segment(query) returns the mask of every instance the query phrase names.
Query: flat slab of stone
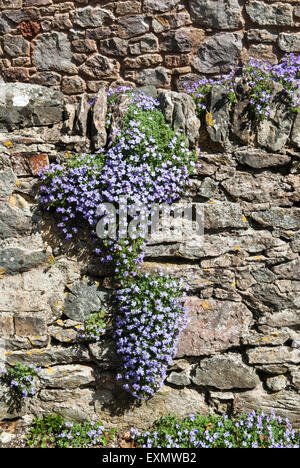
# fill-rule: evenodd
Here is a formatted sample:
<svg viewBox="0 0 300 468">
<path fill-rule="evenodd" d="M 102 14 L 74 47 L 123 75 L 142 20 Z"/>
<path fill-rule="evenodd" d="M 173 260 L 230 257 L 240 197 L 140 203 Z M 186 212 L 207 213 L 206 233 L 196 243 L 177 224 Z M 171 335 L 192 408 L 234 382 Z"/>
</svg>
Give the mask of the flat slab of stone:
<svg viewBox="0 0 300 468">
<path fill-rule="evenodd" d="M 239 345 L 242 334 L 247 331 L 252 321 L 252 315 L 245 305 L 237 302 L 225 301 L 219 301 L 212 299 L 203 300 L 195 296 L 187 298 L 186 304 L 188 308 L 189 323 L 186 329 L 181 335 L 177 357 L 190 356 L 197 356 L 213 354 Z"/>
<path fill-rule="evenodd" d="M 213 387 L 220 390 L 241 389 L 254 388 L 257 384 L 259 380 L 258 377 L 253 370 L 243 363 L 241 358 L 239 355 L 229 354 L 230 355 L 214 356 L 214 357 L 202 360 L 199 366 L 195 369 L 195 374 L 192 378 L 193 383 L 198 386 Z"/>
<path fill-rule="evenodd" d="M 281 154 L 268 153 L 261 150 L 253 149 L 246 149 L 248 150 L 239 151 L 235 152 L 235 155 L 240 163 L 240 164 L 248 166 L 255 169 L 259 169 L 280 166 L 289 164 L 291 160 L 289 156 Z"/>
<path fill-rule="evenodd" d="M 42 86 L 23 83 L 0 83 L 0 131 L 10 131 L 21 128 L 28 127 L 52 125 L 63 121 L 64 101 L 64 97 L 61 92 Z"/>
</svg>

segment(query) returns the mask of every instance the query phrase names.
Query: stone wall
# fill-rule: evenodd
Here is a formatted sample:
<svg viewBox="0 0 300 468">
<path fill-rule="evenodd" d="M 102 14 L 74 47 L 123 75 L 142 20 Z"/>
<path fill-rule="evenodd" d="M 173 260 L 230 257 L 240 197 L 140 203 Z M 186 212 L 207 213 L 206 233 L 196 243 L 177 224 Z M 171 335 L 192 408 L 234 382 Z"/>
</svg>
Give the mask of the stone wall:
<svg viewBox="0 0 300 468">
<path fill-rule="evenodd" d="M 57 157 L 64 161 L 70 152 L 89 151 L 95 147 L 95 141 L 105 141 L 105 92 L 100 90 L 93 108 L 89 107 L 84 96 L 77 108 L 66 102 L 61 92 L 35 85 L 13 83 L 0 86 L 0 363 L 6 365 L 18 362 L 39 364 L 43 369 L 40 376 L 38 393 L 17 412 L 10 406 L 8 389 L 0 384 L 0 419 L 54 411 L 78 420 L 102 420 L 106 427 L 146 427 L 161 415 L 175 411 L 180 417 L 190 413 L 226 412 L 232 414 L 253 409 L 274 410 L 300 428 L 300 338 L 299 334 L 300 286 L 300 163 L 299 118 L 291 117 L 278 98 L 279 88 L 274 90 L 272 120 L 251 127 L 241 100 L 231 110 L 222 98 L 222 88 L 215 86 L 210 97 L 210 109 L 214 115 L 215 127 L 199 123 L 191 97 L 179 93 L 148 88 L 148 92 L 157 95 L 168 122 L 187 130 L 191 144 L 204 148 L 198 172 L 194 179 L 190 201 L 201 204 L 205 211 L 205 235 L 203 247 L 190 242 L 166 239 L 147 245 L 147 255 L 143 270 L 149 272 L 159 268 L 189 283 L 189 324 L 181 339 L 177 357 L 162 390 L 146 404 L 138 405 L 114 380 L 119 363 L 110 329 L 99 344 L 79 343 L 77 328 L 88 315 L 103 306 L 113 315 L 108 302 L 114 287 L 110 271 L 95 259 L 87 231 L 83 230 L 74 244 L 65 244 L 56 228 L 53 216 L 42 212 L 38 204 L 38 172 Z M 122 116 L 122 95 L 112 118 L 114 126 Z"/>
<path fill-rule="evenodd" d="M 162 88 L 181 90 L 185 81 L 195 81 L 199 75 L 213 75 L 230 71 L 233 67 L 246 61 L 249 56 L 264 58 L 275 64 L 286 52 L 300 52 L 300 12 L 298 0 L 271 1 L 216 0 L 119 0 L 115 2 L 108 0 L 81 0 L 70 2 L 59 0 L 0 0 L 0 63 L 2 78 L 7 82 L 25 82 L 48 86 L 62 91 L 71 103 L 76 101 L 82 93 L 95 94 L 103 82 L 107 84 L 128 82 L 138 85 L 154 85 Z"/>
</svg>

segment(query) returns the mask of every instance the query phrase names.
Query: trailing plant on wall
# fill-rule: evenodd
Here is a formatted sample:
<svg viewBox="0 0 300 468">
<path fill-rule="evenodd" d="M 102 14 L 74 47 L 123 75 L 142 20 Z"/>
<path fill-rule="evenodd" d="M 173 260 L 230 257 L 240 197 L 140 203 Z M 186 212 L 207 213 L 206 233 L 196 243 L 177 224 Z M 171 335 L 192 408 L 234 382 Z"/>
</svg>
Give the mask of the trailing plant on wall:
<svg viewBox="0 0 300 468">
<path fill-rule="evenodd" d="M 4 369 L 0 369 L 0 378 L 9 384 L 12 395 L 12 398 L 16 400 L 24 400 L 34 396 L 36 392 L 35 381 L 38 376 L 38 374 L 41 370 L 41 368 L 34 365 L 35 364 L 25 365 L 18 363 L 13 366 Z"/>
<path fill-rule="evenodd" d="M 190 84 L 186 83 L 186 89 L 188 94 L 192 96 L 197 106 L 199 118 L 208 111 L 207 106 L 207 98 L 213 86 L 218 85 L 224 86 L 228 101 L 231 104 L 237 101 L 237 87 L 243 78 L 248 92 L 248 96 L 250 105 L 255 119 L 260 120 L 269 119 L 271 111 L 272 91 L 275 83 L 281 83 L 290 106 L 291 112 L 299 112 L 300 108 L 300 88 L 299 84 L 300 72 L 300 57 L 293 54 L 288 54 L 281 60 L 279 64 L 273 65 L 264 60 L 252 59 L 247 64 L 242 67 L 238 67 L 228 75 L 222 75 L 221 77 L 214 79 L 203 78 L 197 82 Z"/>
<path fill-rule="evenodd" d="M 115 334 L 118 351 L 123 360 L 123 370 L 117 377 L 126 381 L 124 388 L 137 398 L 142 399 L 147 399 L 160 389 L 165 379 L 167 367 L 172 363 L 177 351 L 177 345 L 180 333 L 184 329 L 187 320 L 186 309 L 184 305 L 185 291 L 182 282 L 178 282 L 168 276 L 159 274 L 155 276 L 139 275 L 134 282 L 122 283 L 123 288 L 118 291 L 117 297 L 119 304 L 119 311 L 116 321 L 116 329 Z"/>
<path fill-rule="evenodd" d="M 121 199 L 126 198 L 130 221 L 137 213 L 143 219 L 143 207 L 148 208 L 154 204 L 171 203 L 188 193 L 189 175 L 194 172 L 198 154 L 189 149 L 186 137 L 180 130 L 173 131 L 166 123 L 157 101 L 141 92 L 126 88 L 119 88 L 109 92 L 107 126 L 110 130 L 112 112 L 120 93 L 126 93 L 131 99 L 122 127 L 109 146 L 92 155 L 86 154 L 68 159 L 65 166 L 57 163 L 42 172 L 41 201 L 46 210 L 54 210 L 60 218 L 58 224 L 68 241 L 78 233 L 78 220 L 83 220 L 90 230 L 96 244 L 95 251 L 102 261 L 114 265 L 116 281 L 121 285 L 117 295 L 119 305 L 116 326 L 116 336 L 118 351 L 123 361 L 123 369 L 118 376 L 125 379 L 124 388 L 137 398 L 149 398 L 161 387 L 167 367 L 176 353 L 176 343 L 186 321 L 183 286 L 167 276 L 149 278 L 139 273 L 148 234 L 148 219 L 145 230 L 138 223 L 134 232 L 130 234 L 122 231 L 111 233 L 101 241 L 97 239 L 96 228 L 100 218 L 99 205 L 109 203 L 116 207 L 116 214 L 120 218 Z M 96 321 L 85 326 L 82 336 L 97 340 L 96 335 L 103 333 L 103 327 Z"/>
</svg>

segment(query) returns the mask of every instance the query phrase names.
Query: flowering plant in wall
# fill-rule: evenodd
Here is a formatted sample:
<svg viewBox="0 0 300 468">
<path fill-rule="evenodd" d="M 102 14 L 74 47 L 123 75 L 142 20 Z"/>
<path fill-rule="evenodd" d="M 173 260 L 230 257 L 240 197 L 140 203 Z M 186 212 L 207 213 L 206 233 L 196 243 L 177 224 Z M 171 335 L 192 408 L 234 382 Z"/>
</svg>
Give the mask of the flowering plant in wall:
<svg viewBox="0 0 300 468">
<path fill-rule="evenodd" d="M 153 278 L 141 275 L 139 271 L 148 235 L 147 227 L 144 232 L 137 226 L 136 234 L 130 235 L 120 229 L 118 233 L 111 233 L 100 241 L 97 237 L 97 227 L 100 217 L 98 206 L 109 203 L 117 207 L 116 213 L 120 218 L 120 199 L 125 196 L 130 220 L 134 217 L 130 210 L 133 206 L 136 211 L 154 204 L 170 204 L 188 192 L 189 175 L 193 173 L 198 155 L 189 149 L 187 140 L 182 131 L 171 129 L 166 123 L 157 101 L 141 92 L 126 87 L 109 91 L 107 126 L 109 131 L 114 106 L 118 104 L 118 95 L 126 93 L 130 98 L 130 103 L 119 132 L 107 147 L 92 155 L 86 154 L 68 159 L 66 166 L 55 164 L 42 172 L 41 201 L 46 210 L 54 210 L 60 218 L 58 225 L 68 240 L 78 233 L 77 220 L 85 221 L 95 241 L 95 252 L 102 262 L 113 264 L 116 278 L 120 288 L 117 294 L 118 310 L 115 335 L 119 354 L 123 361 L 123 369 L 117 377 L 125 379 L 124 388 L 137 398 L 149 398 L 161 387 L 167 367 L 175 355 L 179 335 L 186 322 L 186 312 L 183 305 L 184 295 L 183 285 L 162 274 Z M 97 327 L 92 325 L 93 339 Z M 104 331 L 101 325 L 100 334 Z"/>
<path fill-rule="evenodd" d="M 278 83 L 282 84 L 291 112 L 299 112 L 300 108 L 300 88 L 299 84 L 300 72 L 300 57 L 293 54 L 287 54 L 279 63 L 274 65 L 265 60 L 251 59 L 247 64 L 242 67 L 238 67 L 229 74 L 220 76 L 219 78 L 203 78 L 197 82 L 190 84 L 186 83 L 187 94 L 191 95 L 196 103 L 199 117 L 208 112 L 207 105 L 207 98 L 213 86 L 218 85 L 222 85 L 226 90 L 228 102 L 231 104 L 237 101 L 237 87 L 242 79 L 245 82 L 248 92 L 249 101 L 253 115 L 256 120 L 264 120 L 270 118 L 271 108 L 272 92 L 274 83 Z"/>
<path fill-rule="evenodd" d="M 26 398 L 33 397 L 36 393 L 35 380 L 38 376 L 38 374 L 41 370 L 41 368 L 34 365 L 35 364 L 24 365 L 19 363 L 4 369 L 0 369 L 0 376 L 3 380 L 9 384 L 13 399 L 21 400 L 25 400 Z"/>
</svg>

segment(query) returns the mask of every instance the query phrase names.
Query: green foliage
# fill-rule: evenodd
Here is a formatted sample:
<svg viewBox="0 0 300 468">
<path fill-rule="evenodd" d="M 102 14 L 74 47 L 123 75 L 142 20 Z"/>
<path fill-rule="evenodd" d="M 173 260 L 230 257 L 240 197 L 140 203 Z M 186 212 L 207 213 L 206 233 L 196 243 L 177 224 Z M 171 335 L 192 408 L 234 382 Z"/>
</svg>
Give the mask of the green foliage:
<svg viewBox="0 0 300 468">
<path fill-rule="evenodd" d="M 101 337 L 105 332 L 106 326 L 106 311 L 100 311 L 100 312 L 89 315 L 91 316 L 85 321 L 84 325 L 80 329 L 80 338 L 91 342 L 95 341 L 99 341 Z"/>
<path fill-rule="evenodd" d="M 11 366 L 1 372 L 1 378 L 5 381 L 10 385 L 10 389 L 13 399 L 21 400 L 35 395 L 36 391 L 34 383 L 35 378 L 37 378 L 41 368 L 33 366 L 35 364 L 25 365 L 18 363 L 13 366 Z"/>
<path fill-rule="evenodd" d="M 222 416 L 212 415 L 208 416 L 198 415 L 192 415 L 180 421 L 176 416 L 171 415 L 161 418 L 150 431 L 142 433 L 133 429 L 131 435 L 136 441 L 139 447 L 158 448 L 168 448 L 172 447 L 181 448 L 299 448 L 300 438 L 299 434 L 296 434 L 288 420 L 283 420 L 272 412 L 269 416 L 260 411 L 242 415 L 236 419 L 230 419 L 226 416 Z"/>
<path fill-rule="evenodd" d="M 106 431 L 101 423 L 91 423 L 87 422 L 81 423 L 74 423 L 69 421 L 65 421 L 62 416 L 55 414 L 50 414 L 48 415 L 44 415 L 42 419 L 35 419 L 30 429 L 27 439 L 28 446 L 31 448 L 46 448 L 50 447 L 57 448 L 88 448 L 96 446 L 105 447 L 109 441 L 114 435 L 117 430 Z"/>
<path fill-rule="evenodd" d="M 57 435 L 63 430 L 64 422 L 62 416 L 54 414 L 50 414 L 48 415 L 44 415 L 42 419 L 35 418 L 33 423 L 27 436 L 27 443 L 30 448 L 46 448 L 55 445 Z"/>
</svg>

